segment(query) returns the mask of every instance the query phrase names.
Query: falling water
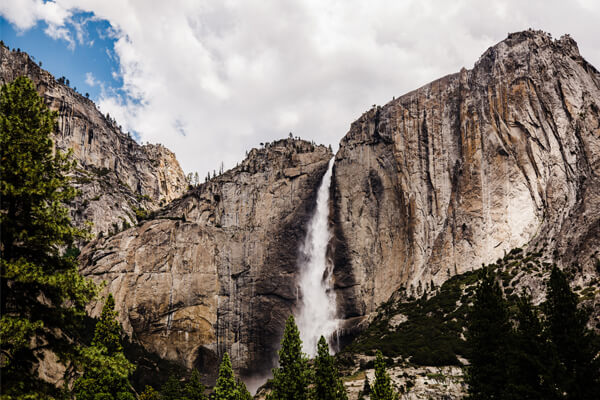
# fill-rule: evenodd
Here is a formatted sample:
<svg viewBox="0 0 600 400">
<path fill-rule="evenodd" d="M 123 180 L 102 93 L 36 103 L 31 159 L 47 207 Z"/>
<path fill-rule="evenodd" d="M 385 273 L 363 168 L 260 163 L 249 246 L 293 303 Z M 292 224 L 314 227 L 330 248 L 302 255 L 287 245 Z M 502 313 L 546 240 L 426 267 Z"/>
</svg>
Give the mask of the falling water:
<svg viewBox="0 0 600 400">
<path fill-rule="evenodd" d="M 309 223 L 307 233 L 300 250 L 300 272 L 299 285 L 301 296 L 301 301 L 299 313 L 297 320 L 305 353 L 312 357 L 316 355 L 316 345 L 322 334 L 330 343 L 333 335 L 338 327 L 338 321 L 336 317 L 336 297 L 332 285 L 332 265 L 327 261 L 326 251 L 330 236 L 328 223 L 329 209 L 329 190 L 333 164 L 333 160 L 330 160 L 327 170 L 318 189 L 316 209 Z"/>
</svg>

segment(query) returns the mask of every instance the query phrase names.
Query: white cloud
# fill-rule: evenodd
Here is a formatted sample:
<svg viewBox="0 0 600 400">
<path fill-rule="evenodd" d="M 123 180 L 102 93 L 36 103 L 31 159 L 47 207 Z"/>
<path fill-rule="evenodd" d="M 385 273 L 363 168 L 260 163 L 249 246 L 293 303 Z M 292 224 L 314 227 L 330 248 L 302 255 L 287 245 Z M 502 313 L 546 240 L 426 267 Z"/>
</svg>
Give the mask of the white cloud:
<svg viewBox="0 0 600 400">
<path fill-rule="evenodd" d="M 41 0 L 8 0 L 0 3 L 0 14 L 6 17 L 18 30 L 26 30 L 34 26 L 40 20 L 44 21 L 50 25 L 52 25 L 56 28 L 64 24 L 71 14 L 69 10 L 61 6 L 61 4 L 50 1 L 45 2 Z"/>
<path fill-rule="evenodd" d="M 4 1 L 0 12 L 21 29 L 26 29 L 40 19 L 51 21 L 58 28 L 63 27 L 77 10 L 94 12 L 95 16 L 110 21 L 114 30 L 106 33 L 117 39 L 112 53 L 119 61 L 123 89 L 131 98 L 117 98 L 114 92 L 105 92 L 99 103 L 102 110 L 110 112 L 126 129 L 138 132 L 142 141 L 161 142 L 174 150 L 186 171 L 198 170 L 203 175 L 205 171 L 217 169 L 221 161 L 230 167 L 242 158 L 245 150 L 262 142 L 286 136 L 289 132 L 320 143 L 336 145 L 354 119 L 373 104 L 380 104 L 444 75 L 458 71 L 463 66 L 469 68 L 488 47 L 505 38 L 507 33 L 532 27 L 550 32 L 556 37 L 569 32 L 578 41 L 582 54 L 600 68 L 600 10 L 595 1 L 534 0 L 527 2 L 512 0 L 485 2 L 475 0 L 335 1 L 307 0 L 292 2 L 261 0 L 192 1 L 58 0 L 50 6 L 40 1 Z M 40 4 L 48 10 L 39 13 Z"/>
<path fill-rule="evenodd" d="M 55 25 L 50 23 L 44 31 L 47 35 L 56 40 L 59 39 L 65 40 L 68 44 L 68 49 L 74 50 L 75 46 L 75 42 L 72 38 L 68 29 L 64 27 Z"/>
<path fill-rule="evenodd" d="M 92 72 L 87 72 L 85 75 L 85 83 L 91 87 L 93 87 L 100 83 L 94 76 Z"/>
</svg>

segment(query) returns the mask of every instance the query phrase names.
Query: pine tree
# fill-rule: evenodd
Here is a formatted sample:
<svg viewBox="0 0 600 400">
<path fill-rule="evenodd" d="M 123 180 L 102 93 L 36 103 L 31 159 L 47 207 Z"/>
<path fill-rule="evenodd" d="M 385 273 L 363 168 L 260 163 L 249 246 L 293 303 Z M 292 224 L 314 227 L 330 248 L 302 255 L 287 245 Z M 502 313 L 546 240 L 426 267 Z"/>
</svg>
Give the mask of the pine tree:
<svg viewBox="0 0 600 400">
<path fill-rule="evenodd" d="M 115 304 L 114 298 L 112 294 L 109 294 L 103 308 L 100 319 L 96 325 L 94 335 L 91 346 L 104 347 L 108 354 L 114 354 L 122 351 L 121 337 L 122 331 L 121 326 L 117 319 L 118 313 L 114 310 Z"/>
<path fill-rule="evenodd" d="M 160 395 L 161 393 L 161 400 L 181 400 L 183 396 L 183 392 L 180 381 L 173 375 L 171 375 L 161 388 Z"/>
<path fill-rule="evenodd" d="M 151 386 L 146 385 L 144 392 L 140 393 L 139 400 L 161 400 L 161 397 L 158 391 L 157 391 Z"/>
<path fill-rule="evenodd" d="M 252 400 L 253 396 L 251 395 L 243 381 L 239 380 L 237 388 L 238 394 L 237 400 Z"/>
<path fill-rule="evenodd" d="M 509 346 L 512 330 L 509 320 L 508 309 L 500 288 L 493 275 L 485 268 L 481 272 L 481 281 L 475 293 L 474 303 L 469 314 L 469 322 L 467 336 L 467 343 L 470 349 L 470 366 L 468 370 L 467 379 L 471 399 L 484 399 L 503 398 L 509 379 L 507 369 Z"/>
<path fill-rule="evenodd" d="M 565 276 L 557 267 L 553 267 L 549 281 L 546 306 L 546 312 L 548 320 L 547 333 L 551 340 L 560 365 L 554 370 L 554 380 L 558 385 L 560 391 L 567 394 L 566 399 L 600 399 L 600 358 L 596 357 L 599 350 L 595 345 L 595 336 L 593 332 L 587 329 L 588 314 L 585 309 L 577 309 L 578 301 L 577 295 L 572 292 Z"/>
<path fill-rule="evenodd" d="M 325 338 L 322 335 L 318 343 L 317 356 L 314 362 L 314 384 L 312 398 L 316 400 L 347 400 L 347 394 L 344 385 L 340 378 L 332 356 L 329 353 L 329 348 Z"/>
<path fill-rule="evenodd" d="M 548 399 L 559 398 L 558 394 L 554 388 L 554 383 L 551 375 L 552 367 L 556 362 L 553 356 L 547 340 L 543 333 L 543 327 L 537 313 L 528 297 L 522 297 L 517 300 L 517 310 L 516 318 L 517 326 L 513 334 L 513 340 L 510 347 L 509 364 L 504 367 L 508 369 L 509 377 L 509 383 L 506 390 L 509 398 L 530 399 Z"/>
<path fill-rule="evenodd" d="M 386 364 L 382 354 L 379 350 L 376 354 L 375 367 L 375 381 L 373 387 L 371 388 L 372 392 L 370 399 L 373 400 L 397 400 L 398 396 L 393 390 L 391 385 L 391 381 L 389 375 L 386 370 Z"/>
<path fill-rule="evenodd" d="M 50 136 L 56 124 L 56 113 L 49 110 L 29 79 L 21 77 L 1 88 L 0 95 L 0 281 L 1 306 L 0 338 L 2 345 L 2 391 L 4 395 L 44 397 L 40 394 L 55 391 L 38 379 L 36 365 L 41 355 L 40 348 L 54 352 L 66 366 L 79 356 L 72 342 L 77 340 L 78 329 L 83 325 L 85 306 L 96 293 L 96 286 L 79 275 L 75 257 L 64 252 L 73 246 L 74 240 L 83 236 L 83 232 L 72 226 L 66 206 L 77 194 L 67 175 L 74 166 L 67 155 L 53 151 L 53 144 Z"/>
<path fill-rule="evenodd" d="M 365 378 L 364 380 L 363 387 L 359 394 L 359 399 L 364 399 L 365 396 L 370 396 L 371 394 L 371 388 L 369 382 L 368 377 L 365 373 Z"/>
<path fill-rule="evenodd" d="M 287 320 L 281 344 L 281 348 L 279 352 L 279 367 L 273 370 L 273 378 L 272 382 L 273 388 L 272 392 L 268 395 L 267 399 L 272 400 L 306 400 L 309 396 L 309 392 L 308 387 L 310 379 L 310 372 L 308 368 L 307 359 L 302 350 L 302 344 L 299 332 L 292 315 Z"/>
<path fill-rule="evenodd" d="M 238 396 L 237 384 L 236 383 L 232 367 L 228 353 L 225 353 L 221 362 L 219 369 L 219 375 L 214 390 L 214 400 L 236 400 Z"/>
<path fill-rule="evenodd" d="M 200 379 L 200 375 L 198 370 L 194 369 L 191 376 L 190 380 L 186 384 L 183 390 L 185 398 L 188 400 L 208 400 L 207 396 L 205 395 L 206 387 L 201 383 Z"/>
<path fill-rule="evenodd" d="M 89 400 L 106 399 L 131 400 L 135 398 L 131 389 L 128 378 L 135 368 L 124 356 L 121 341 L 121 326 L 116 319 L 117 314 L 114 310 L 114 298 L 110 293 L 102 310 L 101 317 L 97 324 L 91 346 L 81 350 L 81 356 L 83 360 L 84 370 L 83 375 L 75 381 L 73 391 L 76 396 L 77 400 Z"/>
</svg>

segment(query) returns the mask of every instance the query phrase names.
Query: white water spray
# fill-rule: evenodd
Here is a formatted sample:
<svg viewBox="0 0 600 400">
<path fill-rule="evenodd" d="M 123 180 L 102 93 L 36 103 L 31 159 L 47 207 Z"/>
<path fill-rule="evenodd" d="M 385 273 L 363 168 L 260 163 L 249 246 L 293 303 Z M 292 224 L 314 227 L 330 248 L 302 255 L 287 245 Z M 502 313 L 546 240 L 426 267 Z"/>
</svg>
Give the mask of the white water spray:
<svg viewBox="0 0 600 400">
<path fill-rule="evenodd" d="M 327 246 L 331 235 L 328 227 L 329 207 L 329 190 L 333 165 L 333 159 L 331 159 L 318 191 L 316 209 L 309 223 L 307 233 L 300 250 L 300 271 L 299 286 L 302 298 L 297 322 L 303 344 L 303 351 L 311 357 L 316 355 L 317 342 L 322 334 L 329 342 L 331 348 L 331 339 L 338 327 L 338 321 L 336 317 L 336 299 L 332 281 L 332 265 L 328 262 L 326 254 Z"/>
</svg>

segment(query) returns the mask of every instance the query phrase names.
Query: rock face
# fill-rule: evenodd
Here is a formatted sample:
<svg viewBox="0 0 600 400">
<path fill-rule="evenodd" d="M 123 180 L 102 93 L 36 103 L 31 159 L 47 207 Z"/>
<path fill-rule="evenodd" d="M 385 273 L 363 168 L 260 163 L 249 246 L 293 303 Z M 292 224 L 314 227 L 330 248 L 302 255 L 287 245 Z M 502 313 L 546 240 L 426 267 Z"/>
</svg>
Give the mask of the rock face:
<svg viewBox="0 0 600 400">
<path fill-rule="evenodd" d="M 600 73 L 580 56 L 575 42 L 567 36 L 555 41 L 543 32 L 527 31 L 510 35 L 507 39 L 486 51 L 472 69 L 449 75 L 366 113 L 357 120 L 343 139 L 335 159 L 332 189 L 334 237 L 330 249 L 335 265 L 335 276 L 341 316 L 348 319 L 368 315 L 401 285 L 417 296 L 431 280 L 438 285 L 451 276 L 493 261 L 512 248 L 526 245 L 542 250 L 564 266 L 577 262 L 576 273 L 583 282 L 595 275 L 594 263 L 600 243 Z"/>
<path fill-rule="evenodd" d="M 600 74 L 580 56 L 574 41 L 567 36 L 555 41 L 542 32 L 529 31 L 514 34 L 485 52 L 473 69 L 444 77 L 360 116 L 340 143 L 333 170 L 330 219 L 333 235 L 327 252 L 333 263 L 339 313 L 350 329 L 368 321 L 368 316 L 400 287 L 418 296 L 432 280 L 438 286 L 451 276 L 490 263 L 512 248 L 527 246 L 568 267 L 583 287 L 595 277 L 600 239 Z M 292 139 L 278 141 L 252 151 L 240 165 L 182 195 L 188 186 L 174 155 L 162 146 L 141 146 L 120 131 L 113 121 L 98 112 L 93 103 L 54 79 L 23 54 L 0 47 L 0 84 L 25 74 L 34 81 L 52 109 L 59 111 L 59 130 L 54 140 L 60 149 L 72 148 L 80 166 L 75 179 L 83 193 L 72 209 L 75 221 L 93 220 L 94 231 L 106 234 L 86 246 L 81 254 L 82 273 L 106 284 L 115 297 L 120 318 L 127 332 L 151 352 L 213 374 L 221 355 L 228 350 L 237 372 L 250 377 L 272 367 L 285 320 L 297 304 L 297 251 L 315 204 L 317 190 L 332 154 L 327 148 Z M 149 220 L 146 210 L 154 211 Z"/>
<path fill-rule="evenodd" d="M 50 108 L 58 112 L 58 129 L 54 136 L 56 147 L 64 151 L 72 149 L 74 159 L 78 161 L 78 168 L 74 178 L 75 185 L 81 191 L 81 195 L 72 206 L 72 218 L 80 227 L 86 221 L 93 222 L 92 233 L 106 233 L 118 231 L 129 225 L 135 225 L 140 214 L 147 210 L 153 210 L 182 195 L 188 186 L 182 170 L 173 153 L 161 145 L 140 145 L 121 131 L 114 121 L 100 113 L 93 102 L 57 80 L 49 73 L 41 68 L 24 52 L 11 51 L 6 47 L 0 44 L 0 84 L 4 84 L 24 75 L 32 80 Z"/>
<path fill-rule="evenodd" d="M 313 145 L 304 141 L 290 139 L 267 144 L 266 148 L 252 150 L 247 159 L 237 167 L 197 187 L 159 212 L 154 219 L 109 238 L 103 238 L 87 246 L 82 253 L 82 273 L 99 281 L 108 281 L 108 289 L 114 294 L 121 320 L 126 330 L 147 348 L 163 357 L 214 374 L 221 355 L 227 350 L 231 356 L 234 366 L 244 377 L 270 369 L 286 321 L 295 306 L 298 245 L 304 237 L 307 223 L 316 201 L 316 191 L 332 154 L 326 147 Z"/>
</svg>

